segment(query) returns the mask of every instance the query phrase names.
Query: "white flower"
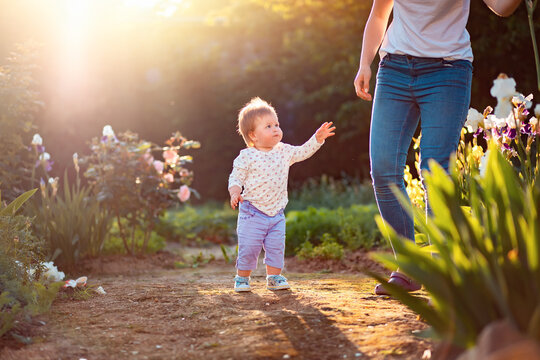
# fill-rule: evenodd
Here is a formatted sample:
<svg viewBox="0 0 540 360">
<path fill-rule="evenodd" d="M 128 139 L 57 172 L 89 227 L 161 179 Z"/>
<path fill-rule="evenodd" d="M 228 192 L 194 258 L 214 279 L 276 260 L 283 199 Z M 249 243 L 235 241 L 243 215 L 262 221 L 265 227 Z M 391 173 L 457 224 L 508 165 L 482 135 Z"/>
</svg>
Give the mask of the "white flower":
<svg viewBox="0 0 540 360">
<path fill-rule="evenodd" d="M 109 125 L 104 126 L 104 127 L 101 135 L 108 137 L 108 138 L 112 138 L 115 137 L 115 134 L 111 126 Z"/>
<path fill-rule="evenodd" d="M 514 118 L 513 113 L 511 113 L 505 120 L 507 125 L 511 128 L 514 129 L 518 126 L 517 125 L 515 117 Z"/>
<path fill-rule="evenodd" d="M 512 111 L 513 105 L 511 101 L 513 96 L 517 94 L 515 89 L 516 83 L 513 78 L 508 78 L 505 74 L 501 74 L 498 78 L 494 80 L 494 84 L 490 91 L 491 95 L 497 98 L 497 104 L 494 111 L 495 115 L 499 118 L 506 118 Z"/>
<path fill-rule="evenodd" d="M 473 108 L 470 108 L 468 112 L 467 119 L 465 123 L 465 124 L 471 132 L 476 132 L 478 128 L 479 123 L 484 119 L 483 115 Z"/>
<path fill-rule="evenodd" d="M 102 288 L 104 287 L 100 286 L 95 290 L 98 294 L 103 295 L 107 294 L 106 293 L 106 291 Z"/>
<path fill-rule="evenodd" d="M 31 144 L 34 145 L 42 145 L 43 141 L 40 135 L 36 133 L 37 134 L 34 134 Z"/>
<path fill-rule="evenodd" d="M 540 117 L 540 104 L 537 104 L 534 109 L 534 113 L 537 118 Z"/>
<path fill-rule="evenodd" d="M 510 98 L 516 94 L 516 83 L 513 78 L 509 78 L 504 75 L 506 77 L 500 77 L 494 80 L 494 84 L 490 91 L 491 95 L 499 100 L 503 98 Z"/>
<path fill-rule="evenodd" d="M 493 121 L 494 115 L 488 115 L 484 120 L 484 125 L 485 129 L 490 129 L 495 126 L 494 122 Z"/>
<path fill-rule="evenodd" d="M 481 177 L 485 177 L 487 165 L 487 163 L 489 156 L 490 150 L 487 150 L 484 154 L 480 160 L 479 171 L 480 171 L 480 175 Z"/>
<path fill-rule="evenodd" d="M 498 102 L 495 108 L 494 113 L 498 118 L 505 118 L 510 114 L 511 114 L 513 109 L 513 105 L 509 98 L 504 97 L 506 98 L 498 98 Z"/>
<path fill-rule="evenodd" d="M 505 126 L 506 124 L 506 118 L 500 118 L 495 115 L 488 115 L 487 119 L 492 125 L 492 127 L 501 128 Z"/>
<path fill-rule="evenodd" d="M 538 119 L 535 117 L 531 117 L 529 121 L 529 124 L 532 126 L 536 126 L 538 123 Z"/>
<path fill-rule="evenodd" d="M 512 102 L 515 104 L 524 104 L 525 108 L 528 109 L 532 106 L 532 102 L 533 96 L 532 94 L 529 94 L 526 98 L 523 94 L 519 93 L 512 97 Z"/>
<path fill-rule="evenodd" d="M 43 152 L 43 153 L 39 155 L 39 160 L 44 161 L 50 160 L 50 154 L 46 152 Z"/>
<path fill-rule="evenodd" d="M 54 282 L 61 281 L 63 280 L 65 276 L 64 272 L 59 271 L 52 261 L 51 262 L 47 262 L 43 263 L 45 270 L 43 275 L 46 280 L 49 281 Z"/>
</svg>

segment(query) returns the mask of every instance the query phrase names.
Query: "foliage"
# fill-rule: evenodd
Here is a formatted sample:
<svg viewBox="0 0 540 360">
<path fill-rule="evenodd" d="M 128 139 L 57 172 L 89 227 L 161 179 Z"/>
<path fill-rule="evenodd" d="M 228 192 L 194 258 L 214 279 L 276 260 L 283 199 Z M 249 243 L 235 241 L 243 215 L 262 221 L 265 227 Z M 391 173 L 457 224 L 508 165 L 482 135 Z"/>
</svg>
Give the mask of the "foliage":
<svg viewBox="0 0 540 360">
<path fill-rule="evenodd" d="M 166 209 L 180 201 L 188 201 L 191 191 L 187 186 L 191 181 L 193 173 L 184 168 L 184 164 L 192 161 L 191 156 L 181 156 L 177 153 L 182 149 L 199 148 L 199 143 L 187 140 L 178 131 L 166 142 L 166 147 L 160 147 L 148 141 L 140 140 L 137 134 L 128 131 L 120 134 L 117 138 L 110 126 L 104 126 L 103 135 L 100 139 L 94 138 L 91 144 L 91 154 L 83 160 L 87 167 L 85 175 L 90 183 L 94 188 L 98 201 L 102 202 L 116 220 L 120 236 L 127 252 L 131 254 L 145 251 L 158 218 Z M 141 230 L 145 236 L 141 247 L 137 246 L 135 235 L 137 230 Z M 160 151 L 165 161 L 155 160 L 152 153 Z"/>
<path fill-rule="evenodd" d="M 343 246 L 338 243 L 334 237 L 327 233 L 322 235 L 322 243 L 314 247 L 310 242 L 306 240 L 300 247 L 297 251 L 296 255 L 300 260 L 307 259 L 324 259 L 322 260 L 333 259 L 338 260 L 342 258 L 344 253 Z"/>
<path fill-rule="evenodd" d="M 31 219 L 15 213 L 37 190 L 31 190 L 21 195 L 7 206 L 0 209 L 0 337 L 12 329 L 12 335 L 17 336 L 17 329 L 13 329 L 16 319 L 22 319 L 47 311 L 56 295 L 60 284 L 52 284 L 46 285 L 42 276 L 42 264 L 44 257 L 44 242 L 36 238 L 31 231 Z"/>
<path fill-rule="evenodd" d="M 30 160 L 30 155 L 25 144 L 31 132 L 34 128 L 34 117 L 42 105 L 38 96 L 34 74 L 36 67 L 35 63 L 37 54 L 36 46 L 32 44 L 18 45 L 16 50 L 6 59 L 7 63 L 0 66 L 0 130 L 0 154 L 0 174 L 3 196 L 7 201 L 12 201 L 29 187 L 30 174 L 34 165 Z"/>
<path fill-rule="evenodd" d="M 363 183 L 356 179 L 349 178 L 345 175 L 340 179 L 336 179 L 323 174 L 319 179 L 311 178 L 306 181 L 300 186 L 289 191 L 289 201 L 287 205 L 287 210 L 305 210 L 310 206 L 318 208 L 322 207 L 330 209 L 335 209 L 339 207 L 348 207 L 355 204 L 364 204 L 375 203 L 373 189 L 370 183 Z"/>
<path fill-rule="evenodd" d="M 210 256 L 205 256 L 202 251 L 195 255 L 190 255 L 187 261 L 186 262 L 180 261 L 175 261 L 174 265 L 175 265 L 176 268 L 188 268 L 186 267 L 197 268 L 203 266 L 215 260 L 215 256 L 212 254 L 208 255 Z"/>
<path fill-rule="evenodd" d="M 90 186 L 81 186 L 78 174 L 79 170 L 76 163 L 77 176 L 75 185 L 69 185 L 67 169 L 64 174 L 63 192 L 58 193 L 58 178 L 49 178 L 49 182 L 41 184 L 41 201 L 35 204 L 29 211 L 36 216 L 33 222 L 33 227 L 35 234 L 46 242 L 50 251 L 50 259 L 65 268 L 73 267 L 81 257 L 86 255 L 93 256 L 100 256 L 104 242 L 110 230 L 111 220 L 108 213 L 97 200 L 93 194 Z"/>
<path fill-rule="evenodd" d="M 356 249 L 362 247 L 368 249 L 381 241 L 381 236 L 373 219 L 378 210 L 375 204 L 369 205 L 354 205 L 348 208 L 340 208 L 333 210 L 322 208 L 318 209 L 311 207 L 304 211 L 291 211 L 287 213 L 286 218 L 287 223 L 286 242 L 286 255 L 293 255 L 300 246 L 307 241 L 314 245 L 322 244 L 324 233 L 336 238 L 339 244 L 349 249 Z"/>
<path fill-rule="evenodd" d="M 237 258 L 238 254 L 238 246 L 235 247 L 234 259 L 231 255 L 230 255 L 225 245 L 221 244 L 220 246 L 225 262 L 228 264 L 235 260 Z"/>
<path fill-rule="evenodd" d="M 117 223 L 115 222 L 112 226 L 108 237 L 103 244 L 103 254 L 125 254 L 126 250 L 122 239 L 120 235 Z M 155 253 L 166 247 L 166 239 L 155 231 L 152 231 L 150 235 L 146 246 L 144 249 L 144 253 Z M 134 232 L 133 239 L 136 248 L 143 249 L 143 245 L 145 240 L 145 233 L 140 229 L 136 229 Z"/>
<path fill-rule="evenodd" d="M 207 243 L 226 244 L 233 242 L 236 236 L 236 230 L 237 212 L 231 209 L 229 205 L 218 205 L 209 203 L 204 205 L 195 207 L 191 206 L 186 206 L 181 209 L 175 210 L 168 210 L 161 216 L 159 224 L 156 227 L 156 231 L 170 241 L 178 241 L 186 244 L 195 242 L 201 244 Z"/>
<path fill-rule="evenodd" d="M 235 132 L 235 120 L 239 108 L 252 97 L 261 96 L 276 106 L 286 142 L 301 145 L 323 120 L 335 120 L 339 131 L 315 157 L 316 161 L 307 161 L 293 166 L 290 179 L 299 182 L 321 173 L 321 162 L 325 173 L 337 178 L 343 172 L 350 176 L 369 178 L 368 136 L 371 105 L 356 98 L 352 84 L 358 65 L 364 24 L 369 15 L 371 2 L 347 0 L 322 1 L 288 0 L 271 1 L 257 0 L 199 0 L 188 7 L 180 6 L 175 14 L 168 18 L 146 14 L 135 19 L 122 12 L 124 21 L 118 21 L 112 13 L 102 11 L 102 1 L 88 2 L 88 13 L 102 13 L 103 17 L 88 17 L 87 50 L 89 55 L 86 80 L 68 84 L 77 90 L 67 96 L 56 81 L 45 81 L 40 88 L 51 105 L 36 118 L 43 134 L 55 135 L 47 149 L 56 161 L 54 176 L 61 176 L 71 154 L 104 124 L 109 123 L 116 129 L 130 129 L 153 141 L 160 141 L 177 128 L 181 128 L 189 138 L 205 139 L 205 148 L 198 153 L 193 169 L 197 175 L 197 188 L 206 199 L 226 200 L 227 192 L 223 190 L 235 156 L 244 144 Z M 520 5 L 512 17 L 502 18 L 492 13 L 482 1 L 471 1 L 468 26 L 474 53 L 473 108 L 483 108 L 490 103 L 490 81 L 503 70 L 519 82 L 526 95 L 536 88 L 533 51 L 525 6 Z M 28 11 L 26 2 L 2 1 L 0 13 L 10 13 L 13 21 L 0 23 L 4 44 L 12 44 L 23 33 L 13 29 L 13 24 L 31 25 L 30 14 L 42 14 L 36 26 L 50 23 L 47 1 L 32 3 L 33 11 Z M 45 60 L 57 58 L 56 46 L 44 46 L 40 63 L 38 79 L 54 79 L 66 69 L 55 69 Z M 32 35 L 40 42 L 51 44 L 50 32 L 36 32 Z M 540 29 L 537 7 L 534 27 L 537 35 Z M 130 31 L 119 30 L 119 24 L 131 23 Z M 150 81 L 148 73 L 158 75 L 156 81 Z M 103 87 L 103 78 L 111 85 Z M 376 58 L 372 68 L 376 72 Z M 5 189 L 11 189 L 4 181 Z"/>
<path fill-rule="evenodd" d="M 422 283 L 431 296 L 433 306 L 395 286 L 387 285 L 391 293 L 424 318 L 440 336 L 462 346 L 473 346 L 481 329 L 494 320 L 506 318 L 519 329 L 540 341 L 540 218 L 540 184 L 522 183 L 511 166 L 492 143 L 485 176 L 471 177 L 467 184 L 470 206 L 462 206 L 460 174 L 454 169 L 450 177 L 435 163 L 431 163 L 431 173 L 425 175 L 434 215 L 426 222 L 422 211 L 415 207 L 411 207 L 423 233 L 429 236 L 432 246 L 425 248 L 419 248 L 411 242 L 401 238 L 390 228 L 385 226 L 379 217 L 378 226 L 390 238 L 398 259 L 386 254 L 376 256 L 384 263 L 395 266 L 415 280 Z M 430 256 L 433 250 L 439 256 Z"/>
</svg>

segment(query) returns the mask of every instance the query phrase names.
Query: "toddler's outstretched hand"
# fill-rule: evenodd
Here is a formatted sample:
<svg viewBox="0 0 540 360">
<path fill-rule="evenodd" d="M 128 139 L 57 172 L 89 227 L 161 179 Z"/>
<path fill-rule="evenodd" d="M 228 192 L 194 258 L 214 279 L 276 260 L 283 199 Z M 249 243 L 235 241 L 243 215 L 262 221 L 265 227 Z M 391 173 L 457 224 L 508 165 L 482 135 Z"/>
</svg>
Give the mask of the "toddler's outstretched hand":
<svg viewBox="0 0 540 360">
<path fill-rule="evenodd" d="M 318 143 L 321 143 L 327 138 L 335 135 L 334 131 L 337 127 L 333 126 L 333 122 L 326 122 L 322 124 L 320 128 L 316 131 L 315 136 Z"/>
<path fill-rule="evenodd" d="M 243 199 L 241 195 L 241 188 L 238 186 L 234 186 L 229 189 L 231 200 L 230 198 L 230 202 L 232 209 L 235 209 L 238 204 L 238 202 L 243 202 Z"/>
</svg>

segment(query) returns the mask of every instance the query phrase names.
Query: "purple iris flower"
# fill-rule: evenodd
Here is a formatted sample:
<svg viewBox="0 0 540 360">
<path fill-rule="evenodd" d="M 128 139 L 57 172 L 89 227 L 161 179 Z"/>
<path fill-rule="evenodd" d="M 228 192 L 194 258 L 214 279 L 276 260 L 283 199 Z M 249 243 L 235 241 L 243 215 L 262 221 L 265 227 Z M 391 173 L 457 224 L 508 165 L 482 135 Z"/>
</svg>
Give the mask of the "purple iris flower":
<svg viewBox="0 0 540 360">
<path fill-rule="evenodd" d="M 523 134 L 526 134 L 531 136 L 533 135 L 532 130 L 532 126 L 529 124 L 525 124 L 520 128 L 520 132 Z"/>
<path fill-rule="evenodd" d="M 118 142 L 118 140 L 116 136 L 111 137 L 106 135 L 101 137 L 101 143 L 106 143 L 110 140 L 113 140 L 114 142 Z"/>
<path fill-rule="evenodd" d="M 52 170 L 52 166 L 54 163 L 54 161 L 52 160 L 37 160 L 35 164 L 35 168 L 39 167 L 42 164 L 42 162 L 46 172 L 50 172 Z"/>
<path fill-rule="evenodd" d="M 517 132 L 515 128 L 508 128 L 506 131 L 506 136 L 510 139 L 512 140 L 516 138 Z"/>
</svg>

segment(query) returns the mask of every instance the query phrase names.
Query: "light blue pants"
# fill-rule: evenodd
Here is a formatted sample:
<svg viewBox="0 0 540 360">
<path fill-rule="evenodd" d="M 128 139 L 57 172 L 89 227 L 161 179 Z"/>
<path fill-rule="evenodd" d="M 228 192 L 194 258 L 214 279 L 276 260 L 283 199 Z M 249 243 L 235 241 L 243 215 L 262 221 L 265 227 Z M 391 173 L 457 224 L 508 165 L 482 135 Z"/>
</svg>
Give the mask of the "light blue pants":
<svg viewBox="0 0 540 360">
<path fill-rule="evenodd" d="M 243 201 L 239 207 L 239 212 L 237 224 L 238 246 L 238 255 L 236 263 L 237 270 L 254 270 L 257 266 L 257 261 L 262 248 L 265 250 L 264 264 L 277 268 L 282 269 L 284 265 L 285 235 L 285 216 L 282 209 L 276 216 L 269 216 L 259 210 L 248 201 Z"/>
<path fill-rule="evenodd" d="M 420 120 L 422 135 L 420 146 L 421 167 L 422 171 L 428 168 L 428 160 L 433 159 L 448 171 L 450 155 L 456 151 L 461 131 L 469 108 L 472 76 L 472 63 L 465 60 L 450 61 L 436 58 L 421 58 L 404 55 L 387 54 L 379 64 L 372 113 L 370 136 L 370 152 L 371 174 L 377 203 L 382 217 L 397 233 L 410 239 L 414 239 L 414 226 L 413 221 L 400 204 L 392 192 L 391 185 L 395 185 L 406 195 L 403 174 L 411 141 Z"/>
</svg>

